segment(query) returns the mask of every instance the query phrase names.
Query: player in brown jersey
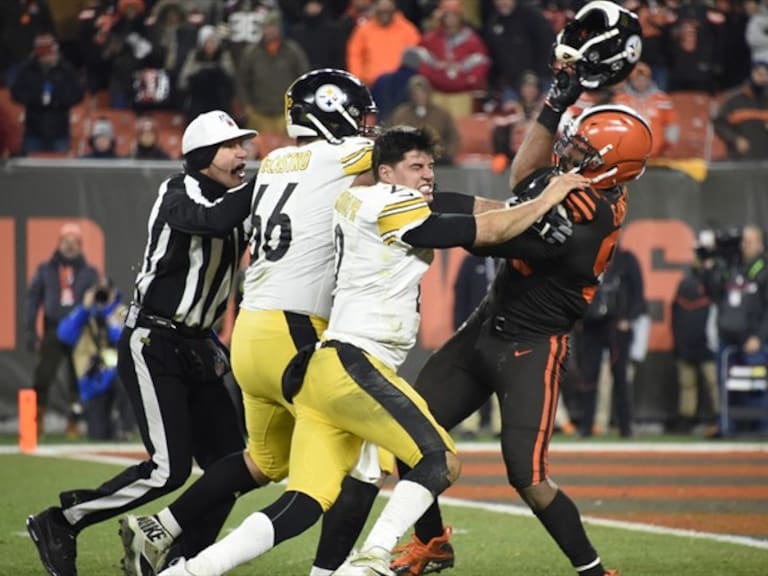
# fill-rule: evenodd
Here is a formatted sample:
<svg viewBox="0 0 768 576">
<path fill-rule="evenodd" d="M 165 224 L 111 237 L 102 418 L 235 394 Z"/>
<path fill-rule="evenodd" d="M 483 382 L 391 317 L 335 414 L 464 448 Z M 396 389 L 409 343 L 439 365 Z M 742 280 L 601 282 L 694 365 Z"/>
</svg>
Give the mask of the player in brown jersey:
<svg viewBox="0 0 768 576">
<path fill-rule="evenodd" d="M 573 73 L 551 89 L 549 99 L 533 128 L 529 131 L 510 171 L 514 197 L 525 199 L 537 194 L 555 173 L 577 171 L 593 180 L 590 188 L 572 192 L 562 204 L 561 215 L 573 223 L 573 234 L 564 244 L 548 244 L 532 233 L 526 233 L 503 245 L 475 252 L 504 259 L 489 295 L 457 333 L 427 361 L 414 387 L 424 397 L 437 421 L 450 430 L 479 408 L 494 393 L 500 400 L 502 424 L 501 445 L 509 482 L 522 497 L 581 576 L 615 576 L 619 572 L 605 568 L 588 538 L 575 505 L 548 476 L 548 450 L 568 346 L 568 333 L 589 304 L 614 249 L 627 208 L 627 191 L 623 184 L 643 174 L 653 140 L 647 122 L 630 108 L 609 105 L 591 108 L 575 119 L 566 129 L 562 138 L 556 142 L 556 127 L 568 101 L 581 91 Z M 453 566 L 453 552 L 448 542 L 450 528 L 444 527 L 437 502 L 417 524 L 412 542 L 402 547 L 391 567 L 399 575 L 416 576 Z M 550 164 L 553 151 L 557 164 Z M 401 466 L 401 475 L 408 470 Z"/>
<path fill-rule="evenodd" d="M 414 385 L 427 402 L 437 421 L 450 430 L 481 406 L 494 393 L 500 400 L 502 424 L 502 451 L 510 484 L 516 489 L 582 576 L 600 576 L 617 573 L 604 569 L 583 528 L 576 506 L 548 476 L 548 453 L 560 385 L 568 349 L 568 334 L 591 300 L 612 253 L 627 209 L 627 192 L 623 183 L 642 174 L 651 146 L 651 134 L 646 122 L 631 109 L 618 106 L 594 107 L 577 118 L 554 148 L 559 166 L 549 166 L 547 154 L 520 154 L 529 161 L 512 166 L 515 197 L 527 198 L 538 193 L 555 172 L 576 168 L 595 182 L 591 188 L 572 192 L 564 202 L 565 212 L 574 225 L 571 237 L 563 244 L 547 244 L 531 232 L 481 253 L 504 258 L 488 297 L 463 326 L 443 347 L 430 357 Z M 434 555 L 432 567 L 437 567 L 441 556 L 452 565 L 452 553 L 440 552 L 448 537 L 436 504 L 417 525 L 415 538 L 391 566 L 399 574 L 415 575 L 428 573 L 428 563 L 419 561 Z M 525 141 L 529 148 L 551 149 L 555 133 L 539 122 Z"/>
</svg>

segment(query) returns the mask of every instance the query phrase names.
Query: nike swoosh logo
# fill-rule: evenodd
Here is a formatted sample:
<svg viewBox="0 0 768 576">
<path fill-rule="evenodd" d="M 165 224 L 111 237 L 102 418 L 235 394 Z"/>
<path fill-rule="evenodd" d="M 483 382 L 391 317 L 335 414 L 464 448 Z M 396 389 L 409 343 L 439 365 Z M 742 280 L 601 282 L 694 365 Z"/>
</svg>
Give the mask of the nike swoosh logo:
<svg viewBox="0 0 768 576">
<path fill-rule="evenodd" d="M 532 349 L 527 349 L 525 350 L 516 350 L 514 351 L 514 355 L 515 357 L 519 357 L 523 356 L 532 352 Z"/>
</svg>

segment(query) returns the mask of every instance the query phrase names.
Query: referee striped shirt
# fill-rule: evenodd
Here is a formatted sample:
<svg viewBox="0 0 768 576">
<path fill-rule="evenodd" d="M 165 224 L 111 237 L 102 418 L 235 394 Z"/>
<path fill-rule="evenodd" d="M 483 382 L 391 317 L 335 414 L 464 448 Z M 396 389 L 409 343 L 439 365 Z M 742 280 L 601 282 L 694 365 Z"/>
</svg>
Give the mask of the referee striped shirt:
<svg viewBox="0 0 768 576">
<path fill-rule="evenodd" d="M 146 313 L 169 319 L 193 329 L 208 330 L 220 319 L 225 310 L 245 246 L 253 185 L 252 180 L 230 191 L 217 182 L 198 172 L 179 174 L 164 181 L 161 185 L 148 222 L 148 238 L 141 270 L 136 279 L 134 299 Z"/>
</svg>

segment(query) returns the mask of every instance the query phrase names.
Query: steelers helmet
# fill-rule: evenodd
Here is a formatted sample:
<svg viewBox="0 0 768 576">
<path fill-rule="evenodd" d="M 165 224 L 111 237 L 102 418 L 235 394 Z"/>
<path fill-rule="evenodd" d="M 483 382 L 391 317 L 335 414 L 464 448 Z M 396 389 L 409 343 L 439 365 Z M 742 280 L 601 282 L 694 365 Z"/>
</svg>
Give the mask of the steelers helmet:
<svg viewBox="0 0 768 576">
<path fill-rule="evenodd" d="M 345 71 L 336 69 L 320 69 L 311 71 L 296 79 L 287 90 L 285 96 L 285 110 L 288 135 L 293 138 L 304 137 L 322 137 L 329 142 L 338 143 L 347 136 L 372 134 L 373 127 L 366 123 L 377 110 L 369 89 L 355 76 Z"/>
<path fill-rule="evenodd" d="M 619 105 L 603 105 L 590 108 L 574 119 L 565 127 L 562 138 L 556 143 L 554 151 L 561 171 L 575 170 L 586 177 L 592 179 L 592 187 L 601 189 L 610 188 L 639 177 L 644 172 L 652 147 L 652 132 L 646 120 L 630 107 Z"/>
<path fill-rule="evenodd" d="M 575 69 L 577 79 L 582 87 L 587 90 L 593 90 L 603 86 L 615 84 L 626 78 L 640 59 L 642 51 L 642 39 L 640 21 L 635 14 L 615 3 L 607 0 L 595 0 L 584 5 L 556 37 L 553 55 L 555 68 L 565 66 Z"/>
</svg>

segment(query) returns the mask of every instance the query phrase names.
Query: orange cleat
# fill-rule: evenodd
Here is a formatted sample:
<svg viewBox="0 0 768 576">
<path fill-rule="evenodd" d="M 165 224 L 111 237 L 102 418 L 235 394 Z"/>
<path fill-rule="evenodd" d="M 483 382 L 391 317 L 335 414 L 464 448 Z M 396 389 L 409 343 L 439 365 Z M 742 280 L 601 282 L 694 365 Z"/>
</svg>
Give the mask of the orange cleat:
<svg viewBox="0 0 768 576">
<path fill-rule="evenodd" d="M 452 532 L 452 528 L 446 525 L 442 536 L 433 538 L 425 546 L 414 533 L 411 541 L 394 549 L 392 554 L 397 556 L 391 562 L 390 567 L 398 576 L 418 576 L 438 572 L 454 566 L 454 550 L 449 542 Z"/>
</svg>

